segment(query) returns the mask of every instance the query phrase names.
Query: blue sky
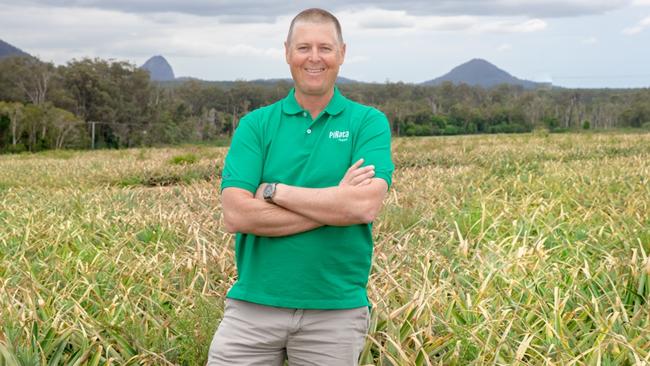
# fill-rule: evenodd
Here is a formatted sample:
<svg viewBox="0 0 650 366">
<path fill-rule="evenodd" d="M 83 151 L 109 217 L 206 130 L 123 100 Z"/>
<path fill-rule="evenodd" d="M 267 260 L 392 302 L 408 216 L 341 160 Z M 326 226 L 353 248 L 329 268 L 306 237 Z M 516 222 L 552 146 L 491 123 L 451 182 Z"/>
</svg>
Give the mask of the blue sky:
<svg viewBox="0 0 650 366">
<path fill-rule="evenodd" d="M 420 82 L 440 76 L 456 66 L 473 58 L 484 58 L 517 77 L 537 81 L 549 81 L 556 85 L 568 87 L 650 87 L 650 0 L 523 0 L 357 1 L 217 1 L 205 0 L 197 1 L 147 0 L 143 1 L 55 0 L 29 0 L 19 2 L 0 0 L 0 38 L 44 60 L 62 64 L 74 58 L 97 57 L 124 60 L 140 65 L 150 56 L 160 54 L 167 57 L 177 76 L 191 76 L 209 80 L 225 80 L 290 77 L 282 49 L 290 19 L 301 9 L 312 6 L 325 7 L 340 18 L 348 51 L 341 75 L 355 80 L 378 82 L 393 81 Z"/>
</svg>

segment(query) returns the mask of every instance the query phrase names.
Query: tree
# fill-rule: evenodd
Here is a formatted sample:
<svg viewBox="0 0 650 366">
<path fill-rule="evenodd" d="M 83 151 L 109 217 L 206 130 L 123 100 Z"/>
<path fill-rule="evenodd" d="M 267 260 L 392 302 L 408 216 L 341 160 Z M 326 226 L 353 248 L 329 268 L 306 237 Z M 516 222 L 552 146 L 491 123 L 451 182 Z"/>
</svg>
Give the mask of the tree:
<svg viewBox="0 0 650 366">
<path fill-rule="evenodd" d="M 231 135 L 237 127 L 240 117 L 246 115 L 250 109 L 254 109 L 260 106 L 262 102 L 259 97 L 260 95 L 259 89 L 249 83 L 238 81 L 228 92 L 227 105 L 228 109 L 232 112 L 231 127 L 228 134 Z"/>
<path fill-rule="evenodd" d="M 125 146 L 129 147 L 142 143 L 146 131 L 156 128 L 151 119 L 153 115 L 150 103 L 154 100 L 151 96 L 154 89 L 151 85 L 148 72 L 126 62 L 84 59 L 70 61 L 64 72 L 64 81 L 74 101 L 74 112 L 81 120 L 103 122 L 98 124 L 99 130 L 97 134 L 101 144 L 116 147 Z"/>
<path fill-rule="evenodd" d="M 11 143 L 14 150 L 16 149 L 17 145 L 20 141 L 22 124 L 23 112 L 24 107 L 22 103 L 14 102 L 12 103 L 5 103 L 3 107 L 2 113 L 8 116 L 10 123 L 11 134 L 12 138 Z"/>
<path fill-rule="evenodd" d="M 27 99 L 23 92 L 19 90 L 15 82 L 16 67 L 14 57 L 8 57 L 6 58 L 0 58 L 0 101 L 17 102 L 26 103 Z"/>
<path fill-rule="evenodd" d="M 38 132 L 43 124 L 45 127 L 45 110 L 37 105 L 32 104 L 28 104 L 23 107 L 23 116 L 22 121 L 27 138 L 26 143 L 27 149 L 30 151 L 35 151 L 40 149 L 43 145 L 43 141 L 38 139 Z"/>
<path fill-rule="evenodd" d="M 68 111 L 53 107 L 48 110 L 48 121 L 52 128 L 51 129 L 54 135 L 53 147 L 56 149 L 61 149 L 65 147 L 70 138 L 74 136 L 78 138 L 82 136 L 84 123 L 80 120 L 72 113 Z"/>
<path fill-rule="evenodd" d="M 5 148 L 5 147 L 9 142 L 9 138 L 11 127 L 12 122 L 9 116 L 10 111 L 8 103 L 0 101 L 0 151 Z"/>
<path fill-rule="evenodd" d="M 16 88 L 26 97 L 26 100 L 36 105 L 43 105 L 46 101 L 49 88 L 52 80 L 56 73 L 56 69 L 52 63 L 48 63 L 42 62 L 36 58 L 29 56 L 20 56 L 16 57 L 11 57 L 3 61 L 3 67 L 10 75 L 8 78 L 11 83 Z"/>
<path fill-rule="evenodd" d="M 625 110 L 621 113 L 621 118 L 625 126 L 633 127 L 637 128 L 643 126 L 645 123 L 650 122 L 650 103 L 644 104 L 640 102 L 637 102 Z"/>
</svg>

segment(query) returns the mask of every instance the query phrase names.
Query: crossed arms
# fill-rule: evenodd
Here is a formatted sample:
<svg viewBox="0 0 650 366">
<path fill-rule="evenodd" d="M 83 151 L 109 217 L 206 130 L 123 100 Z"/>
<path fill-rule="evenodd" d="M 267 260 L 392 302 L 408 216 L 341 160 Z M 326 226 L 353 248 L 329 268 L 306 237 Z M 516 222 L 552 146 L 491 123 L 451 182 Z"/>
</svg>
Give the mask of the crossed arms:
<svg viewBox="0 0 650 366">
<path fill-rule="evenodd" d="M 238 232 L 270 237 L 290 235 L 314 229 L 324 225 L 337 226 L 346 226 L 372 222 L 377 216 L 388 188 L 387 183 L 382 179 L 374 177 L 374 166 L 361 167 L 363 158 L 350 167 L 337 186 L 322 188 L 308 188 L 278 184 L 274 198 L 275 205 L 267 202 L 261 197 L 265 182 L 259 186 L 255 195 L 244 189 L 229 187 L 222 190 L 222 205 L 225 227 L 228 232 Z"/>
</svg>

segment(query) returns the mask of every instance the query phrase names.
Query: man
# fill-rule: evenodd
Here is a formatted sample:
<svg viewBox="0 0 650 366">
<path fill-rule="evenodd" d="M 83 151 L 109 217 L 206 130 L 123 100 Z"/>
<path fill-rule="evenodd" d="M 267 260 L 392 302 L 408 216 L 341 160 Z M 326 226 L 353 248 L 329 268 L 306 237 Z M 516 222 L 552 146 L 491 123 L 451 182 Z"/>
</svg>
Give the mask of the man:
<svg viewBox="0 0 650 366">
<path fill-rule="evenodd" d="M 215 334 L 208 356 L 208 365 L 282 365 L 286 358 L 290 365 L 356 365 L 365 341 L 369 318 L 366 290 L 372 255 L 371 223 L 375 219 L 391 181 L 393 166 L 390 156 L 390 130 L 386 117 L 376 109 L 355 103 L 343 97 L 334 85 L 346 51 L 338 20 L 329 12 L 319 9 L 307 9 L 293 19 L 285 45 L 286 55 L 295 86 L 285 99 L 252 112 L 242 119 L 235 133 L 225 163 L 222 179 L 222 205 L 226 230 L 236 233 L 236 261 L 239 278 L 227 294 L 223 319 Z"/>
</svg>

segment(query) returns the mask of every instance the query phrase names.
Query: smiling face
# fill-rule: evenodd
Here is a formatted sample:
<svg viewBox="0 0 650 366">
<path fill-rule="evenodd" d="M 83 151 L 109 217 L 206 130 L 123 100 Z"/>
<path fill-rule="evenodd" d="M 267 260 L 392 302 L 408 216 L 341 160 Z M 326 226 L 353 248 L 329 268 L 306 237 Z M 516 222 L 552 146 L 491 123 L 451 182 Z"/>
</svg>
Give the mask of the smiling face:
<svg viewBox="0 0 650 366">
<path fill-rule="evenodd" d="M 300 21 L 295 24 L 290 38 L 285 44 L 286 60 L 290 67 L 292 77 L 295 83 L 295 91 L 297 95 L 312 96 L 326 96 L 333 92 L 333 88 L 340 68 L 343 63 L 345 54 L 345 44 L 340 43 L 336 31 L 335 25 L 330 22 L 314 22 Z"/>
</svg>

